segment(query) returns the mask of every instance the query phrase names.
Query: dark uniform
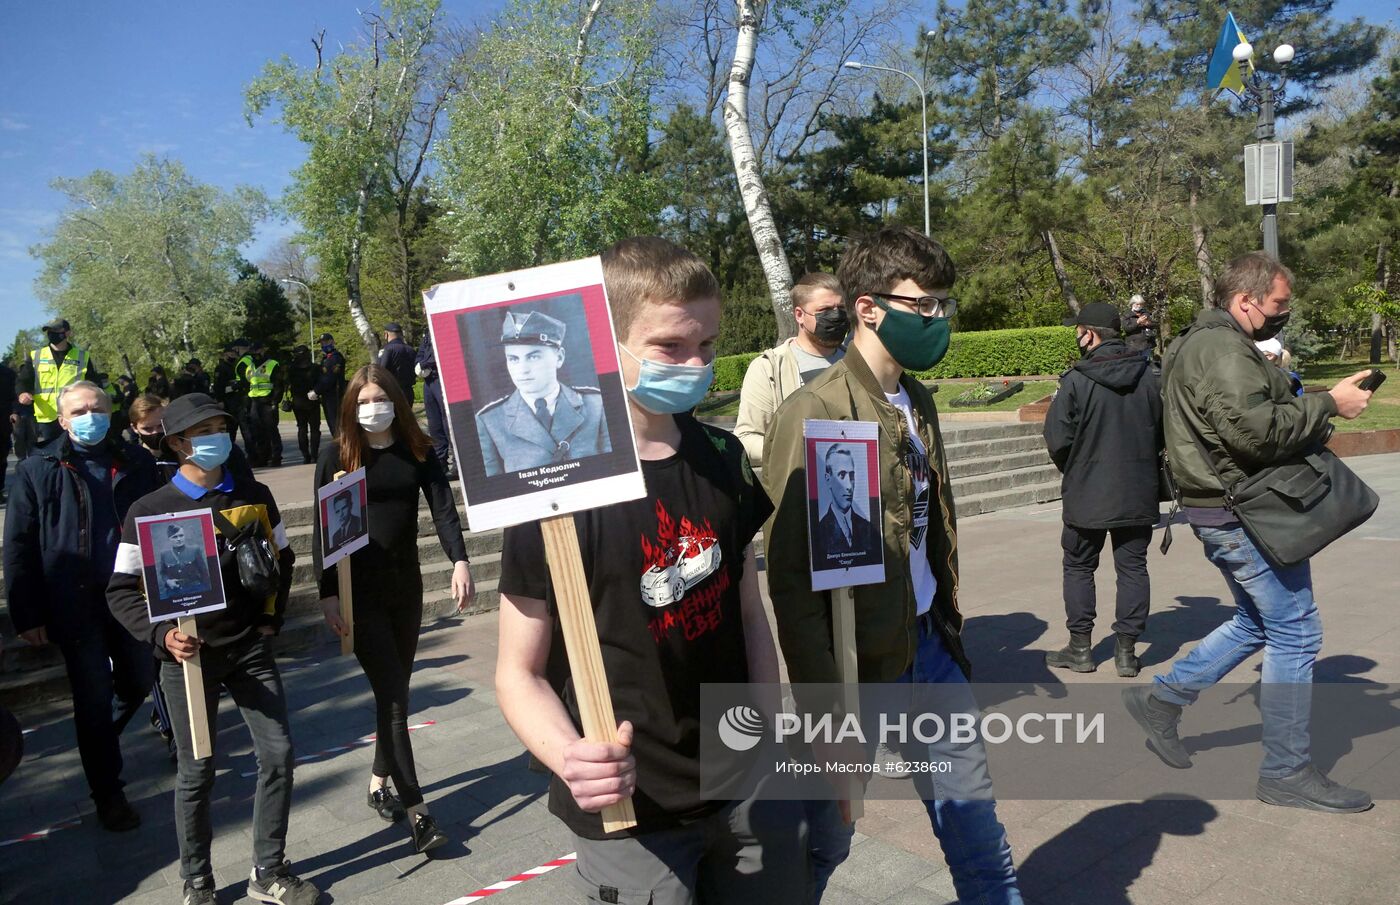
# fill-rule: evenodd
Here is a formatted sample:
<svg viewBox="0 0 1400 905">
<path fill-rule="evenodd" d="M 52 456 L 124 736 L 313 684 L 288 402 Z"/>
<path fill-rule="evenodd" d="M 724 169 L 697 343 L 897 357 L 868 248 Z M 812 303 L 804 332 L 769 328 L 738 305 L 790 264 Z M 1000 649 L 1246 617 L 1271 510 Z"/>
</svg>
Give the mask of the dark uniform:
<svg viewBox="0 0 1400 905">
<path fill-rule="evenodd" d="M 238 353 L 233 345 L 229 345 L 224 348 L 214 371 L 209 395 L 225 408 L 233 417 L 228 420 L 230 438 L 237 440 L 238 415 L 241 404 L 239 393 L 239 380 L 237 372 Z M 244 445 L 248 442 L 245 434 Z"/>
<path fill-rule="evenodd" d="M 72 345 L 69 324 L 65 319 L 58 318 L 43 326 L 49 343 L 31 351 L 20 365 L 16 377 L 16 391 L 18 395 L 31 394 L 34 400 L 20 412 L 24 453 L 18 457 L 24 458 L 33 446 L 49 443 L 64 433 L 58 422 L 57 399 L 62 388 L 80 380 L 96 382 L 97 371 L 86 349 Z M 68 344 L 63 350 L 55 347 L 62 344 Z"/>
<path fill-rule="evenodd" d="M 4 500 L 8 457 L 10 452 L 13 434 L 12 429 L 11 416 L 18 414 L 17 392 L 15 386 L 16 374 L 5 362 L 0 362 L 0 500 Z"/>
<path fill-rule="evenodd" d="M 396 334 L 392 339 L 388 340 L 378 355 L 377 363 L 388 370 L 394 375 L 410 404 L 414 401 L 414 388 L 416 377 L 414 368 L 416 356 L 414 351 L 402 338 L 402 328 L 397 322 L 391 322 L 385 326 L 385 332 Z"/>
<path fill-rule="evenodd" d="M 318 457 L 321 434 L 321 413 L 319 403 L 308 395 L 315 392 L 320 379 L 320 367 L 311 360 L 309 349 L 302 344 L 293 349 L 293 356 L 288 375 L 288 397 L 284 406 L 288 406 L 295 416 L 297 424 L 298 445 L 305 464 L 314 463 Z"/>
<path fill-rule="evenodd" d="M 207 562 L 198 550 L 187 546 L 179 552 L 172 548 L 162 553 L 159 560 L 158 570 L 161 586 L 160 597 L 168 598 L 178 595 L 204 592 L 210 589 L 210 578 Z"/>
<path fill-rule="evenodd" d="M 528 404 L 520 389 L 483 407 L 475 416 L 486 476 L 518 471 L 606 453 L 611 451 L 600 391 L 596 388 L 563 386 L 556 383 L 554 390 Z M 500 341 L 502 345 L 535 345 L 562 350 L 565 327 L 563 323 L 537 311 L 518 315 L 507 311 Z M 555 393 L 552 405 L 547 397 Z"/>
<path fill-rule="evenodd" d="M 345 372 L 346 362 L 345 357 L 336 348 L 330 333 L 325 333 L 319 338 L 322 354 L 319 362 L 320 378 L 316 388 L 317 395 L 323 407 L 327 429 L 332 437 L 336 437 L 338 428 L 339 409 L 346 384 Z"/>
<path fill-rule="evenodd" d="M 212 389 L 209 376 L 204 370 L 201 362 L 197 359 L 191 359 L 171 383 L 171 399 L 194 393 L 210 395 Z"/>
<path fill-rule="evenodd" d="M 285 392 L 285 370 L 278 360 L 267 355 L 261 344 L 253 345 L 253 357 L 250 365 L 245 368 L 244 377 L 248 384 L 248 417 L 244 434 L 250 434 L 249 457 L 253 467 L 281 466 L 282 444 L 278 427 L 278 406 Z"/>
<path fill-rule="evenodd" d="M 435 453 L 450 475 L 453 471 L 451 460 L 451 447 L 441 380 L 436 366 L 435 351 L 430 336 L 425 335 L 419 347 L 416 363 L 424 384 L 423 397 L 428 426 Z"/>
</svg>

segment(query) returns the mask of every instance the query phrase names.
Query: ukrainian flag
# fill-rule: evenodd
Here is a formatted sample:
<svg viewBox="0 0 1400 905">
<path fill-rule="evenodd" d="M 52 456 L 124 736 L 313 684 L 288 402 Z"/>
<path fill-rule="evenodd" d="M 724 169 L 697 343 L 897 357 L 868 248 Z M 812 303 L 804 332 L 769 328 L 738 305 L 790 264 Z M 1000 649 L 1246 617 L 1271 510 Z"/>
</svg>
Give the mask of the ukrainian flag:
<svg viewBox="0 0 1400 905">
<path fill-rule="evenodd" d="M 1222 89 L 1229 90 L 1238 94 L 1243 92 L 1244 84 L 1240 65 L 1233 59 L 1233 51 L 1238 44 L 1247 43 L 1247 39 L 1231 13 L 1227 12 L 1221 31 L 1209 62 L 1207 74 L 1207 87 L 1218 91 Z M 1253 61 L 1249 60 L 1245 64 L 1251 74 L 1254 70 Z"/>
</svg>

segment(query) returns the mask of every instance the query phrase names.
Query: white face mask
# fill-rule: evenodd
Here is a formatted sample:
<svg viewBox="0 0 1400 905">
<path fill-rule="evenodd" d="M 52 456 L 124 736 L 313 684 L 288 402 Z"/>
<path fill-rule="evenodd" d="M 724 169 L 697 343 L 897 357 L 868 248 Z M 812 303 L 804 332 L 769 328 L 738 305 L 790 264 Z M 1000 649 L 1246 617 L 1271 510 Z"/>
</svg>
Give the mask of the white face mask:
<svg viewBox="0 0 1400 905">
<path fill-rule="evenodd" d="M 390 427 L 393 422 L 395 414 L 393 404 L 389 402 L 362 403 L 358 407 L 358 422 L 365 430 L 374 433 L 382 432 Z"/>
</svg>

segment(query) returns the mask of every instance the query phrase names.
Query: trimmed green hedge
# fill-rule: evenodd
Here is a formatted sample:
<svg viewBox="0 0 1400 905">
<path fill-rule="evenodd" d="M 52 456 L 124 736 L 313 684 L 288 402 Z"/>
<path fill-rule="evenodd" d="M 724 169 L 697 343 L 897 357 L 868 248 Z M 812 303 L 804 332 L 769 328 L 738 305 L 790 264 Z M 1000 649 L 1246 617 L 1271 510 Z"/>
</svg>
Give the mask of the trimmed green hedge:
<svg viewBox="0 0 1400 905">
<path fill-rule="evenodd" d="M 1059 327 L 1030 328 L 954 333 L 946 356 L 933 370 L 916 374 L 921 380 L 935 379 L 1058 374 L 1080 356 L 1073 328 Z M 758 352 L 720 357 L 715 360 L 714 392 L 731 392 L 740 390 L 748 366 Z"/>
</svg>

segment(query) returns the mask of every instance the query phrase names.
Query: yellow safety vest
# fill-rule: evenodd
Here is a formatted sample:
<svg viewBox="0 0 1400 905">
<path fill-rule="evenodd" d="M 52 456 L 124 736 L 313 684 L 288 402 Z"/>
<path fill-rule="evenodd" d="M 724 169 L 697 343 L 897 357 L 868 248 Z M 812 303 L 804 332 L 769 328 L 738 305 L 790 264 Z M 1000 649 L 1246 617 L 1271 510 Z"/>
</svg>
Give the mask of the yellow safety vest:
<svg viewBox="0 0 1400 905">
<path fill-rule="evenodd" d="M 35 373 L 34 416 L 37 423 L 50 423 L 56 421 L 58 416 L 57 400 L 61 389 L 80 380 L 85 376 L 88 365 L 88 353 L 85 348 L 71 346 L 61 364 L 55 362 L 51 347 L 46 345 L 31 351 L 31 360 Z"/>
<path fill-rule="evenodd" d="M 274 359 L 268 359 L 261 367 L 250 362 L 246 374 L 249 385 L 248 397 L 253 398 L 261 398 L 269 396 L 272 391 L 272 374 L 279 363 Z"/>
</svg>

